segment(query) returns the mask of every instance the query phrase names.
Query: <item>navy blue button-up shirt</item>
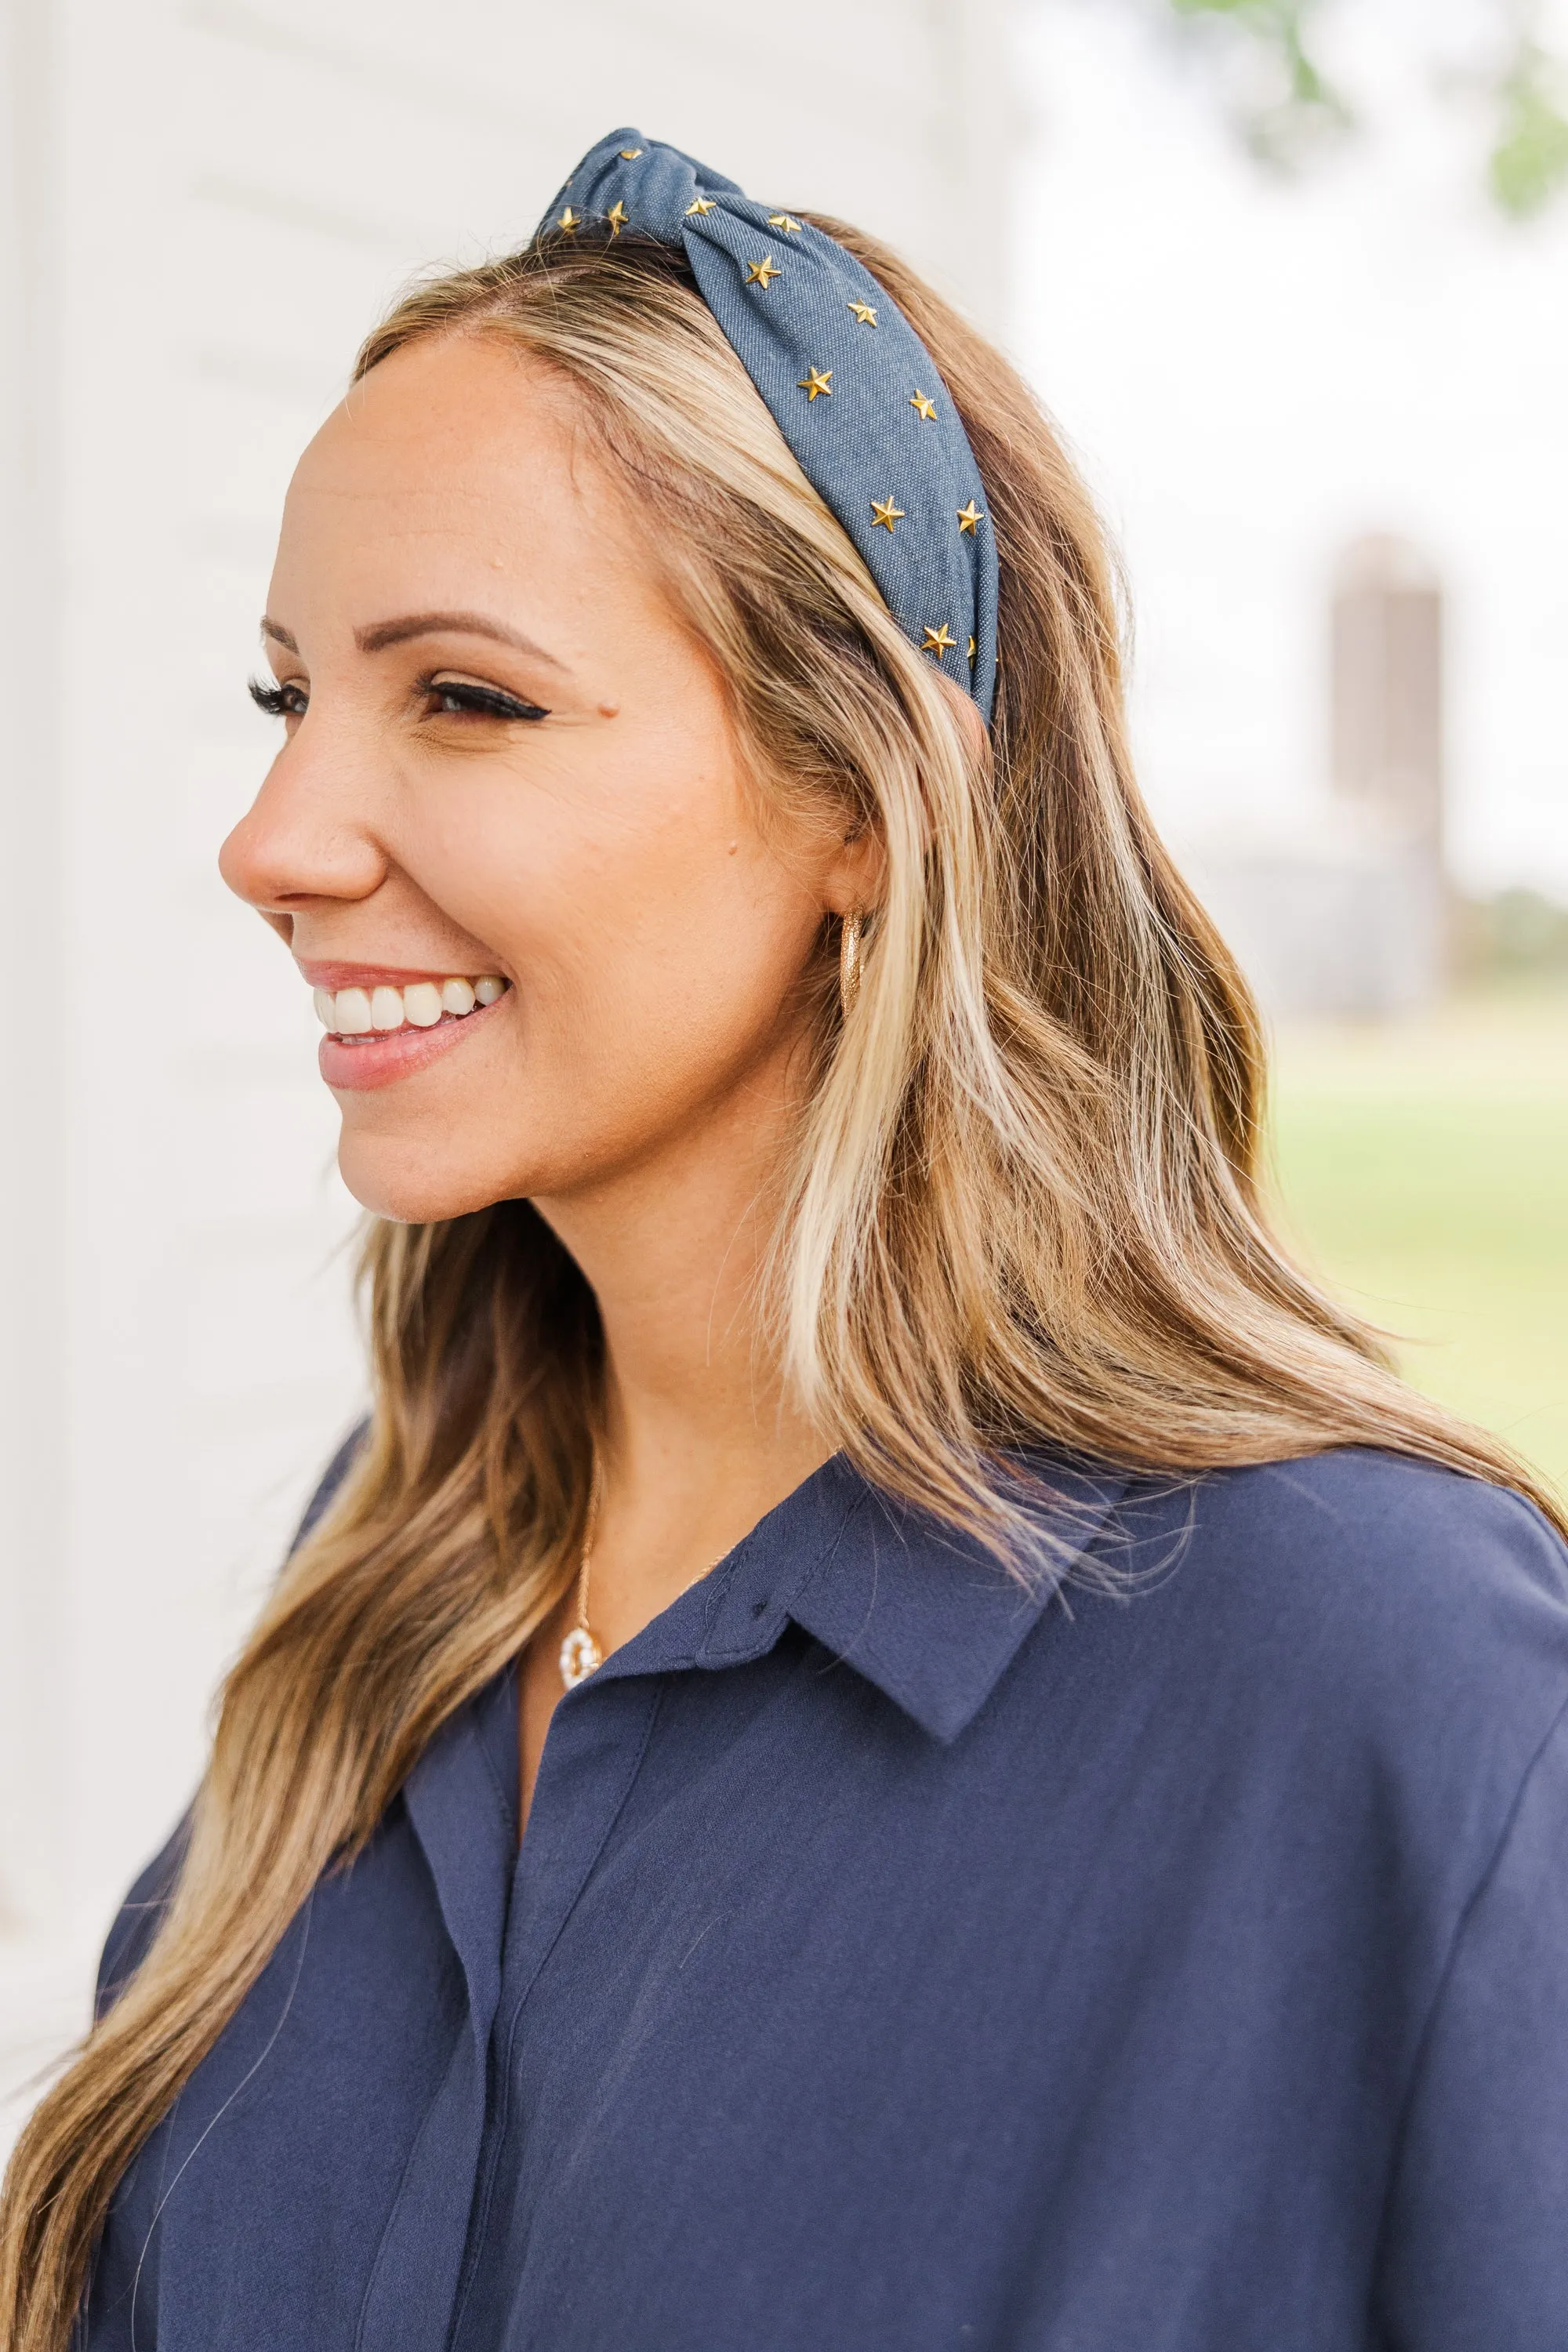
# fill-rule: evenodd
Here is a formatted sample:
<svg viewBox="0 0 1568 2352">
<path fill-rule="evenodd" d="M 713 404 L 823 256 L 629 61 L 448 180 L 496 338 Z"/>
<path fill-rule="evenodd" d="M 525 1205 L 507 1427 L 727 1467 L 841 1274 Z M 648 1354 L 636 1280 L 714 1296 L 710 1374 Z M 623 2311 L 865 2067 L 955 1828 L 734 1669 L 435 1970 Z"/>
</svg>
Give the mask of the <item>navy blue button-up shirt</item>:
<svg viewBox="0 0 1568 2352">
<path fill-rule="evenodd" d="M 328 1875 L 116 2194 L 90 2291 L 88 2352 L 1553 2352 L 1568 2344 L 1568 1622 L 1563 1547 L 1518 1498 L 1436 1470 L 1362 1451 L 1133 1487 L 1065 1473 L 1060 1530 L 1127 1590 L 1032 1601 L 971 1548 L 899 1511 L 835 1460 L 557 1708 L 520 1847 L 515 1675 L 504 1675 L 439 1734 L 353 1867 Z M 137 1963 L 177 1859 L 167 1857 L 135 1889 L 105 1953 L 106 1998 Z"/>
</svg>

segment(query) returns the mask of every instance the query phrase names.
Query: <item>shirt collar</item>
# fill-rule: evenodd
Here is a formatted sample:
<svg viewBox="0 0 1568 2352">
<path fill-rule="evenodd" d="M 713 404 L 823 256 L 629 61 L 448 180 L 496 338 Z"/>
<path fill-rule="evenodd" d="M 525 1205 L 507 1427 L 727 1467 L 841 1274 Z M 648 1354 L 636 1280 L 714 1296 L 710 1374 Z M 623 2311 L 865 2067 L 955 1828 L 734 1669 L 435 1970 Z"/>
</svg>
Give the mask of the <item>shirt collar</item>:
<svg viewBox="0 0 1568 2352">
<path fill-rule="evenodd" d="M 865 1675 L 936 1738 L 948 1743 L 960 1735 L 984 1705 L 1030 1630 L 1104 1527 L 1128 1481 L 1112 1474 L 1037 1462 L 1043 1490 L 1031 1513 L 1048 1542 L 1023 1577 L 1012 1573 L 975 1538 L 961 1535 L 866 1484 L 835 1556 L 809 1577 L 790 1607 L 795 1621 Z"/>
<path fill-rule="evenodd" d="M 1041 1492 L 1031 1511 L 1047 1541 L 1026 1581 L 1010 1573 L 982 1544 L 888 1496 L 837 1454 L 770 1513 L 726 1560 L 601 1666 L 592 1682 L 693 1666 L 710 1671 L 746 1663 L 771 1649 L 792 1621 L 873 1684 L 935 1738 L 950 1743 L 975 1716 L 1052 1597 L 1103 1531 L 1129 1481 L 1109 1469 L 1031 1454 Z"/>
</svg>

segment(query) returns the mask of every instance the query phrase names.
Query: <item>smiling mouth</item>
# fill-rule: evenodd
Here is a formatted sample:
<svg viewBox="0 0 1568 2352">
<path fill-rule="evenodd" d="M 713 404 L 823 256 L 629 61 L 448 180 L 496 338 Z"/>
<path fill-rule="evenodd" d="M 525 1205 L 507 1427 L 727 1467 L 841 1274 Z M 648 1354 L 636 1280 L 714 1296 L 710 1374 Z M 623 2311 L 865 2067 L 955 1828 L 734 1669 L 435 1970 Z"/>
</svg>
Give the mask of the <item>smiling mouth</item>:
<svg viewBox="0 0 1568 2352">
<path fill-rule="evenodd" d="M 498 1001 L 510 984 L 500 976 L 484 975 L 472 979 L 454 976 L 440 982 L 420 981 L 400 988 L 383 983 L 371 988 L 345 987 L 334 992 L 319 987 L 312 992 L 318 1018 L 334 1042 L 351 1047 L 377 1043 L 400 1033 L 427 1031 L 458 1023 Z"/>
</svg>

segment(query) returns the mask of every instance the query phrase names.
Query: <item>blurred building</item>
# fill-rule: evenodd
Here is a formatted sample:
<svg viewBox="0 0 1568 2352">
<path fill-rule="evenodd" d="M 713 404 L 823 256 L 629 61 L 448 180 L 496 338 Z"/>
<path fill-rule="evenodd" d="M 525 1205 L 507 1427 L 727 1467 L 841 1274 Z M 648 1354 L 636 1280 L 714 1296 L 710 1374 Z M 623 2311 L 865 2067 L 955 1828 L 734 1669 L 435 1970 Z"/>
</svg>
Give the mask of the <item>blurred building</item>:
<svg viewBox="0 0 1568 2352">
<path fill-rule="evenodd" d="M 246 703 L 279 503 L 292 460 L 338 393 L 359 336 L 416 268 L 520 242 L 584 148 L 621 122 L 682 144 L 780 205 L 825 208 L 889 236 L 986 324 L 1000 321 L 1012 121 L 1000 0 L 801 0 L 784 21 L 712 0 L 605 0 L 590 10 L 523 0 L 53 0 L 4 12 L 0 481 L 5 769 L 3 810 L 5 1147 L 0 1164 L 0 2090 L 79 2029 L 92 1946 L 128 1874 L 178 1816 L 198 1770 L 207 1700 L 360 1389 L 341 1245 L 353 1215 L 331 1167 L 334 1115 L 314 1073 L 310 1003 L 279 944 L 218 884 L 214 852 L 263 772 L 271 736 Z"/>
<path fill-rule="evenodd" d="M 1444 861 L 1442 719 L 1442 598 L 1436 573 L 1416 550 L 1391 536 L 1360 539 L 1346 551 L 1336 572 L 1331 609 L 1331 778 L 1320 805 L 1304 822 L 1200 845 L 1191 860 L 1194 879 L 1269 1013 L 1376 1016 L 1416 1010 L 1436 999 L 1447 978 L 1449 919 Z"/>
</svg>

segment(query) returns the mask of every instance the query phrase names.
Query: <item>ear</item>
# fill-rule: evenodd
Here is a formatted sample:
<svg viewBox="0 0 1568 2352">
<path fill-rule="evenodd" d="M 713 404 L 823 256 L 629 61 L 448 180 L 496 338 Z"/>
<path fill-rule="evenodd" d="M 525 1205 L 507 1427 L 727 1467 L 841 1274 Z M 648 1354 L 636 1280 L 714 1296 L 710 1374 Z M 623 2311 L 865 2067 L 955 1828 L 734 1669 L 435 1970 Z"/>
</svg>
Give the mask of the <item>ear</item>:
<svg viewBox="0 0 1568 2352">
<path fill-rule="evenodd" d="M 843 835 L 840 848 L 829 857 L 820 883 L 822 901 L 826 912 L 840 916 L 874 907 L 880 901 L 886 866 L 885 844 L 873 825 L 858 826 Z M 979 761 L 986 759 L 990 751 L 986 725 L 972 698 L 952 680 L 933 667 L 931 674 L 958 720 L 969 752 Z"/>
<path fill-rule="evenodd" d="M 825 912 L 838 916 L 863 911 L 878 903 L 881 898 L 886 864 L 885 845 L 879 833 L 872 824 L 857 824 L 843 836 L 837 848 L 831 854 L 822 876 L 820 893 Z"/>
</svg>

